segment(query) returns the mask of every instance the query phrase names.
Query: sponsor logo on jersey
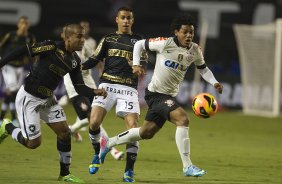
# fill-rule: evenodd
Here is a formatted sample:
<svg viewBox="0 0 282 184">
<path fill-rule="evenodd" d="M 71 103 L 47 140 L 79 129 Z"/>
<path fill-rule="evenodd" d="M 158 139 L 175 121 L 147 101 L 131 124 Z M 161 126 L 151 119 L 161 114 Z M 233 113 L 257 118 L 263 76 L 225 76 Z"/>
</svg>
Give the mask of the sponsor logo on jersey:
<svg viewBox="0 0 282 184">
<path fill-rule="evenodd" d="M 133 95 L 133 91 L 126 90 L 113 88 L 114 87 L 106 87 L 106 91 L 109 92 L 117 94 L 126 95 L 134 96 Z"/>
<path fill-rule="evenodd" d="M 179 63 L 174 62 L 174 61 L 167 60 L 164 62 L 165 66 L 170 67 L 168 68 L 178 69 L 182 71 L 186 71 L 188 68 L 188 66 L 186 67 L 183 65 Z"/>
<path fill-rule="evenodd" d="M 169 38 L 163 37 L 158 37 L 156 38 L 151 38 L 150 37 L 149 42 L 153 42 L 166 40 Z"/>
</svg>

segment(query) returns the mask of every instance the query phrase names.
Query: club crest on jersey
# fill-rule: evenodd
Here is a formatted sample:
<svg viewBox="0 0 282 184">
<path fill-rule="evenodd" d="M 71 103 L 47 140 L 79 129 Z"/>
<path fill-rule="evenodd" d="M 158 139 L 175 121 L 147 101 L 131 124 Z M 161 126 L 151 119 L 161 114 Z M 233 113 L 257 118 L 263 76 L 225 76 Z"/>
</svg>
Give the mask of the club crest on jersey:
<svg viewBox="0 0 282 184">
<path fill-rule="evenodd" d="M 168 107 L 172 107 L 174 105 L 174 101 L 170 99 L 169 99 L 165 101 L 165 105 L 166 103 Z"/>
<path fill-rule="evenodd" d="M 138 40 L 136 39 L 131 39 L 131 43 L 134 45 Z"/>
<path fill-rule="evenodd" d="M 77 65 L 77 61 L 76 60 L 72 60 L 72 68 L 76 68 Z"/>
</svg>

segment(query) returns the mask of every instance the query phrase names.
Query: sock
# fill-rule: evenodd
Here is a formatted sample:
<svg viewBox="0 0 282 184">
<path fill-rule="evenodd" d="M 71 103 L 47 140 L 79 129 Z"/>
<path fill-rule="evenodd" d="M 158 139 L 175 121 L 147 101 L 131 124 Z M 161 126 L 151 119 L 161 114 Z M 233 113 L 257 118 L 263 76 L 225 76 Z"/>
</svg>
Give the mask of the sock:
<svg viewBox="0 0 282 184">
<path fill-rule="evenodd" d="M 23 136 L 20 128 L 14 128 L 11 134 L 11 136 L 13 139 L 26 147 L 26 140 Z"/>
<path fill-rule="evenodd" d="M 140 127 L 138 128 L 132 128 L 114 137 L 110 138 L 108 144 L 109 148 L 110 148 L 117 145 L 128 143 L 130 143 L 141 140 L 143 138 L 141 138 L 139 133 Z"/>
<path fill-rule="evenodd" d="M 101 136 L 102 135 L 106 137 L 109 137 L 106 131 L 102 126 L 101 124 L 100 128 L 101 132 Z"/>
<path fill-rule="evenodd" d="M 184 127 L 178 126 L 176 129 L 175 139 L 176 141 L 177 147 L 179 151 L 183 165 L 184 168 L 188 166 L 192 165 L 192 163 L 190 157 L 190 146 L 189 131 L 189 127 Z"/>
<path fill-rule="evenodd" d="M 94 131 L 89 128 L 89 134 L 90 140 L 92 144 L 93 148 L 95 152 L 95 154 L 99 154 L 100 152 L 100 142 L 101 132 L 99 127 L 99 129 Z"/>
<path fill-rule="evenodd" d="M 72 157 L 71 150 L 71 139 L 64 140 L 57 138 L 57 149 L 59 153 L 60 167 L 60 176 L 65 176 L 69 174 L 70 174 L 69 168 L 71 163 L 71 155 Z"/>
<path fill-rule="evenodd" d="M 72 133 L 75 132 L 76 132 L 81 128 L 88 125 L 89 123 L 88 118 L 87 118 L 80 120 L 78 116 L 76 119 L 76 122 L 73 124 L 72 124 L 70 128 Z"/>
<path fill-rule="evenodd" d="M 125 171 L 130 170 L 134 171 L 134 165 L 136 160 L 139 147 L 139 143 L 137 140 L 136 142 L 127 144 L 126 147 L 127 156 L 126 159 L 126 164 Z"/>
</svg>

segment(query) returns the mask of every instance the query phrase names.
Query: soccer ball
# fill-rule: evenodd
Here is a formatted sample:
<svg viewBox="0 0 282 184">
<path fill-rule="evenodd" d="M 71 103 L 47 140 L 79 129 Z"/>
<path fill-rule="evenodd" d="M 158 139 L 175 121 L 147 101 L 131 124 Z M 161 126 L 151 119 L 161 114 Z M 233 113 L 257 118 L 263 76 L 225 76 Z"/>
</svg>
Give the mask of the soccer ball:
<svg viewBox="0 0 282 184">
<path fill-rule="evenodd" d="M 196 116 L 203 118 L 208 118 L 212 116 L 217 112 L 218 108 L 218 104 L 214 96 L 208 93 L 200 93 L 193 99 L 192 104 L 192 108 Z"/>
</svg>

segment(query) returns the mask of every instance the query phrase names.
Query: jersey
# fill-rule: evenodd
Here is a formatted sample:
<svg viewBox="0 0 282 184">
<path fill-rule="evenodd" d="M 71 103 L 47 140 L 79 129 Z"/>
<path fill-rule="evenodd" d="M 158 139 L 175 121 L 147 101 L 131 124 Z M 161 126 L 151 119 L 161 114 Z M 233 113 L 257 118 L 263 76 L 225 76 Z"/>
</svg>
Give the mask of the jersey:
<svg viewBox="0 0 282 184">
<path fill-rule="evenodd" d="M 89 37 L 88 39 L 85 39 L 85 42 L 82 51 L 76 51 L 76 52 L 80 59 L 83 64 L 89 57 L 93 55 L 96 47 L 96 42 L 93 38 Z M 73 85 L 70 77 L 67 73 L 64 77 L 64 82 L 69 99 L 70 98 L 72 98 L 78 95 Z M 92 88 L 97 88 L 92 76 L 92 70 L 90 69 L 86 70 L 83 70 L 81 71 L 84 83 L 89 87 Z"/>
<path fill-rule="evenodd" d="M 174 97 L 176 96 L 179 90 L 179 84 L 183 81 L 189 66 L 193 63 L 197 66 L 201 66 L 205 63 L 201 49 L 198 44 L 192 42 L 190 48 L 186 48 L 180 47 L 176 38 L 171 37 L 167 38 L 160 37 L 158 38 L 154 38 L 146 40 L 145 44 L 145 48 L 152 51 L 156 51 L 156 60 L 154 72 L 151 81 L 148 86 L 149 91 L 154 92 L 170 95 Z"/>
<path fill-rule="evenodd" d="M 132 61 L 133 53 L 133 47 L 136 42 L 143 38 L 139 35 L 135 34 L 121 34 L 113 33 L 106 36 L 100 41 L 94 54 L 95 59 L 105 62 L 104 69 L 103 73 L 100 79 L 100 83 L 107 83 L 125 85 L 136 89 L 138 84 L 138 76 L 133 75 L 131 65 L 130 67 L 129 61 Z"/>
<path fill-rule="evenodd" d="M 14 50 L 1 59 L 0 66 L 1 67 L 18 57 L 25 54 L 29 54 L 31 56 L 39 56 L 39 59 L 35 62 L 34 62 L 28 75 L 25 80 L 25 91 L 31 94 L 36 97 L 43 99 L 46 99 L 53 96 L 53 92 L 56 88 L 63 78 L 65 74 L 69 73 L 73 84 L 77 92 L 85 96 L 90 96 L 94 93 L 93 89 L 86 86 L 83 81 L 80 69 L 80 60 L 75 52 L 69 53 L 71 52 L 66 51 L 65 46 L 63 42 L 56 42 L 49 40 L 47 41 L 41 42 L 31 45 L 26 45 L 18 48 Z"/>
<path fill-rule="evenodd" d="M 12 32 L 7 33 L 3 38 L 0 43 L 0 51 L 1 49 L 0 56 L 2 56 L 3 57 L 12 50 L 19 46 L 23 45 L 28 44 L 32 45 L 36 40 L 34 35 L 30 34 L 29 34 L 26 36 L 18 36 L 16 33 L 16 31 L 12 31 Z M 16 67 L 21 67 L 29 63 L 29 60 L 28 55 L 24 55 L 20 57 L 10 62 L 9 61 L 9 65 Z"/>
</svg>

